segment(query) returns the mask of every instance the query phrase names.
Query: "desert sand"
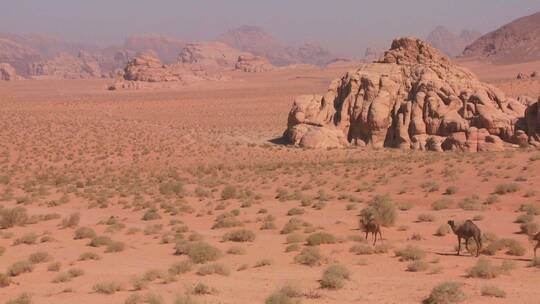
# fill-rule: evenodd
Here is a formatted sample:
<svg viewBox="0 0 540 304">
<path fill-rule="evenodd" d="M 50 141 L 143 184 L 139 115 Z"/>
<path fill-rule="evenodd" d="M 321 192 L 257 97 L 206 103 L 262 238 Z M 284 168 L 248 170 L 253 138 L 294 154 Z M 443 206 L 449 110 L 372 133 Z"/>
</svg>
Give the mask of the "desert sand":
<svg viewBox="0 0 540 304">
<path fill-rule="evenodd" d="M 529 211 L 528 221 L 537 223 L 540 212 L 540 151 L 520 147 L 502 152 L 459 153 L 405 152 L 394 149 L 357 148 L 314 150 L 295 148 L 280 143 L 291 103 L 298 94 L 324 93 L 330 81 L 354 66 L 332 68 L 290 68 L 261 73 L 228 72 L 230 81 L 206 81 L 172 89 L 107 91 L 109 80 L 53 80 L 0 82 L 0 195 L 1 199 L 0 262 L 0 303 L 28 293 L 35 303 L 262 303 L 286 285 L 291 302 L 270 303 L 419 303 L 426 299 L 434 286 L 448 281 L 461 283 L 467 303 L 537 303 L 540 296 L 537 286 L 540 268 L 531 266 L 534 246 L 515 219 Z M 483 253 L 480 258 L 493 264 L 488 273 L 496 278 L 472 278 L 468 270 L 480 260 L 464 250 L 456 257 L 457 238 L 445 223 L 473 218 L 486 237 L 484 248 L 493 248 L 494 238 L 515 240 L 510 247 Z M 373 248 L 359 228 L 359 212 L 373 200 L 387 200 L 397 208 L 395 224 L 382 228 L 383 241 Z M 469 66 L 482 80 L 497 84 L 510 96 L 539 93 L 540 83 L 530 79 L 526 85 L 514 79 L 521 66 L 496 67 L 509 73 L 494 78 L 494 67 L 470 62 Z M 338 262 L 351 273 L 343 282 L 331 286 L 320 281 L 326 268 Z M 481 295 L 486 285 L 498 287 L 506 293 L 505 299 Z M 212 258 L 212 248 L 190 253 L 189 245 L 201 241 L 221 252 Z M 301 260 L 306 250 L 322 256 Z M 201 256 L 216 260 L 197 265 Z M 422 262 L 400 261 L 417 256 Z M 415 256 L 402 250 L 410 245 Z M 239 231 L 236 236 L 226 233 Z"/>
</svg>

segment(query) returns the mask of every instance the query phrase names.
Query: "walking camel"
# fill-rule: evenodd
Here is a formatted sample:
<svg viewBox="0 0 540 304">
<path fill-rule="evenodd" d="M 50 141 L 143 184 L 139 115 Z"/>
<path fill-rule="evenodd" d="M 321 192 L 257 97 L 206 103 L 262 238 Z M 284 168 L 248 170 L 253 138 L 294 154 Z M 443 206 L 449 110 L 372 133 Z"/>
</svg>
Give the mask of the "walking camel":
<svg viewBox="0 0 540 304">
<path fill-rule="evenodd" d="M 377 238 L 377 234 L 379 234 L 381 242 L 382 242 L 383 238 L 382 240 L 381 226 L 380 224 L 376 219 L 370 218 L 369 219 L 361 218 L 360 223 L 361 228 L 366 234 L 366 240 L 368 240 L 368 233 L 372 233 L 374 240 L 373 246 L 374 245 L 376 245 Z"/>
<path fill-rule="evenodd" d="M 536 252 L 538 248 L 539 250 L 540 246 L 540 232 L 538 233 L 534 236 L 533 241 L 536 241 L 537 243 L 534 249 L 534 261 L 536 264 L 537 260 L 537 257 Z"/>
<path fill-rule="evenodd" d="M 476 256 L 478 257 L 482 246 L 481 231 L 476 224 L 475 224 L 470 220 L 465 221 L 463 224 L 457 227 L 453 220 L 449 220 L 448 223 L 452 230 L 457 236 L 458 240 L 458 248 L 457 255 L 460 256 L 461 244 L 461 240 L 465 238 L 465 243 L 467 251 L 469 250 L 468 244 L 471 237 L 475 242 L 477 247 L 477 251 Z"/>
</svg>

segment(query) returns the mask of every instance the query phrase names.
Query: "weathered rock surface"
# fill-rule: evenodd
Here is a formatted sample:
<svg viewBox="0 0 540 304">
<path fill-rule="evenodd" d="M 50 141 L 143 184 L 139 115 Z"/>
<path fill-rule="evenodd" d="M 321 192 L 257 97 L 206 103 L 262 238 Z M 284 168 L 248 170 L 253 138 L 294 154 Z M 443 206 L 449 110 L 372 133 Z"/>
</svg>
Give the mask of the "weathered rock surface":
<svg viewBox="0 0 540 304">
<path fill-rule="evenodd" d="M 21 78 L 17 75 L 16 71 L 10 64 L 6 63 L 0 63 L 0 81 L 11 81 L 20 79 Z"/>
<path fill-rule="evenodd" d="M 100 65 L 97 57 L 95 57 L 81 50 L 76 57 L 66 53 L 60 53 L 53 59 L 38 63 L 34 63 L 30 65 L 30 75 L 35 78 L 67 79 L 76 79 L 97 78 L 102 77 Z"/>
<path fill-rule="evenodd" d="M 244 54 L 244 53 L 225 44 L 220 42 L 202 42 L 198 43 L 193 43 L 187 44 L 183 50 L 180 53 L 178 57 L 178 62 L 185 64 L 195 64 L 210 69 L 212 68 L 221 69 L 225 68 L 234 69 L 234 68 L 239 56 Z"/>
<path fill-rule="evenodd" d="M 529 143 L 536 146 L 540 146 L 540 97 L 537 102 L 533 103 L 526 109 L 525 116 L 527 134 L 529 137 Z"/>
<path fill-rule="evenodd" d="M 451 150 L 472 151 L 490 151 L 503 149 L 506 143 L 516 143 L 516 132 L 526 107 L 522 102 L 506 97 L 503 92 L 492 86 L 482 83 L 469 71 L 455 65 L 442 53 L 421 40 L 413 38 L 400 38 L 393 41 L 391 48 L 380 61 L 366 65 L 354 72 L 350 72 L 333 81 L 325 96 L 302 96 L 296 99 L 290 112 L 285 137 L 290 143 L 306 147 L 326 147 L 345 146 L 349 144 L 437 151 Z"/>
<path fill-rule="evenodd" d="M 234 69 L 246 72 L 265 72 L 269 71 L 274 70 L 274 66 L 270 64 L 266 58 L 256 56 L 249 54 L 239 56 Z"/>
<path fill-rule="evenodd" d="M 171 64 L 176 62 L 178 55 L 187 44 L 182 40 L 167 36 L 158 34 L 134 34 L 126 38 L 124 42 L 124 49 L 132 51 L 136 54 L 140 54 L 152 52 L 165 64 Z"/>
</svg>

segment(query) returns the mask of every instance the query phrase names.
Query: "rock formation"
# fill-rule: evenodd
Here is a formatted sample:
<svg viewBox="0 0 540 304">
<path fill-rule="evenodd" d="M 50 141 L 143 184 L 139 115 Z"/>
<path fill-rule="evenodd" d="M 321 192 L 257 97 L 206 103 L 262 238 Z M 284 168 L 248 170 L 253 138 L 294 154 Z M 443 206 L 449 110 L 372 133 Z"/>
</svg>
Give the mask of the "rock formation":
<svg viewBox="0 0 540 304">
<path fill-rule="evenodd" d="M 66 53 L 61 53 L 52 59 L 44 62 L 34 63 L 30 65 L 30 75 L 36 78 L 65 79 L 76 79 L 97 78 L 102 77 L 100 65 L 97 57 L 91 55 L 81 50 L 76 57 Z"/>
<path fill-rule="evenodd" d="M 9 81 L 18 80 L 19 76 L 17 75 L 16 71 L 10 64 L 6 63 L 0 63 L 0 81 Z"/>
<path fill-rule="evenodd" d="M 540 48 L 537 46 L 540 45 L 540 11 L 532 15 L 520 18 L 494 31 L 483 36 L 465 49 L 464 56 L 468 58 L 483 59 L 491 61 L 497 64 L 508 64 L 521 63 L 540 60 Z"/>
<path fill-rule="evenodd" d="M 223 43 L 219 42 L 202 42 L 198 43 L 193 43 L 187 44 L 185 48 L 180 53 L 178 57 L 178 62 L 185 64 L 196 64 L 200 66 L 203 66 L 208 69 L 214 68 L 221 69 L 225 68 L 234 69 L 234 68 L 239 56 L 243 54 L 242 52 Z"/>
<path fill-rule="evenodd" d="M 442 26 L 438 26 L 427 36 L 426 41 L 434 47 L 440 50 L 447 55 L 451 57 L 454 57 L 462 54 L 466 46 L 467 46 L 473 42 L 482 35 L 478 32 L 470 30 L 464 30 L 459 36 L 451 32 L 446 28 Z"/>
<path fill-rule="evenodd" d="M 246 72 L 265 72 L 269 71 L 274 70 L 274 66 L 270 64 L 266 58 L 256 56 L 249 54 L 240 55 L 234 69 Z"/>
<path fill-rule="evenodd" d="M 137 54 L 153 52 L 164 64 L 170 64 L 175 63 L 179 54 L 185 46 L 185 42 L 181 41 L 181 40 L 163 35 L 155 34 L 135 34 L 137 35 L 132 35 L 126 38 L 124 42 L 124 49 L 129 50 Z"/>
<path fill-rule="evenodd" d="M 535 146 L 540 146 L 540 97 L 537 102 L 530 104 L 525 113 L 525 117 L 527 133 L 529 137 L 529 143 Z"/>
<path fill-rule="evenodd" d="M 517 143 L 516 131 L 519 127 L 526 107 L 522 102 L 506 97 L 503 92 L 492 86 L 482 83 L 469 71 L 455 65 L 442 53 L 421 40 L 413 38 L 400 38 L 393 41 L 391 48 L 380 61 L 368 64 L 333 81 L 327 93 L 323 96 L 314 95 L 298 97 L 295 101 L 288 117 L 288 126 L 284 136 L 290 143 L 305 147 L 340 147 L 350 144 L 438 151 L 449 150 L 472 151 L 490 151 L 503 149 L 506 143 Z"/>
</svg>

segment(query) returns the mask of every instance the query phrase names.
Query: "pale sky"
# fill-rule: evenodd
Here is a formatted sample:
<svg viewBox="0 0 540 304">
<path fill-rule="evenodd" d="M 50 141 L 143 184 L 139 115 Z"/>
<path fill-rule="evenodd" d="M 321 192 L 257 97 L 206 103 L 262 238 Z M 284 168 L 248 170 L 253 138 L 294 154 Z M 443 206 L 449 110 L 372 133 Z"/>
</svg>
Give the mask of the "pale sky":
<svg viewBox="0 0 540 304">
<path fill-rule="evenodd" d="M 189 41 L 211 39 L 227 29 L 244 24 L 260 26 L 287 44 L 297 45 L 304 42 L 315 42 L 339 54 L 351 56 L 362 55 L 367 46 L 385 47 L 395 36 L 417 36 L 422 38 L 438 24 L 458 32 L 465 28 L 488 32 L 514 19 L 540 11 L 540 0 L 333 0 L 212 0 L 66 0 L 0 0 L 0 31 L 47 34 L 72 41 L 95 43 L 103 45 L 121 42 L 125 36 L 134 33 L 161 33 Z"/>
</svg>

